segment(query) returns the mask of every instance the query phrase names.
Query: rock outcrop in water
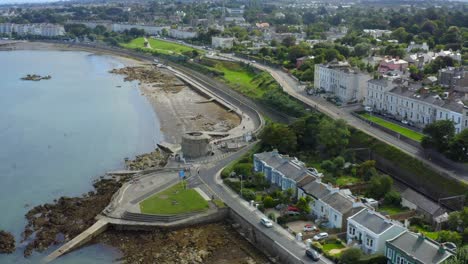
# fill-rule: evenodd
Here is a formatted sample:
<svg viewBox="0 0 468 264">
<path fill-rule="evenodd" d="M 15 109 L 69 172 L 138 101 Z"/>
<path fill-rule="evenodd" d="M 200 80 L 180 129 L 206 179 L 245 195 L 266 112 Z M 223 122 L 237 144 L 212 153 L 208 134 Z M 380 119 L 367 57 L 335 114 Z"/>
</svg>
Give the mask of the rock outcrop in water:
<svg viewBox="0 0 468 264">
<path fill-rule="evenodd" d="M 126 161 L 126 165 L 129 170 L 143 170 L 153 168 L 162 167 L 166 165 L 167 159 L 167 154 L 166 154 L 162 152 L 158 149 L 156 149 L 156 150 L 150 153 L 143 154 L 141 155 L 137 155 L 135 159 L 133 160 Z"/>
<path fill-rule="evenodd" d="M 2 230 L 0 230 L 0 254 L 9 254 L 14 252 L 15 250 L 15 240 L 14 236 L 10 233 Z"/>
</svg>

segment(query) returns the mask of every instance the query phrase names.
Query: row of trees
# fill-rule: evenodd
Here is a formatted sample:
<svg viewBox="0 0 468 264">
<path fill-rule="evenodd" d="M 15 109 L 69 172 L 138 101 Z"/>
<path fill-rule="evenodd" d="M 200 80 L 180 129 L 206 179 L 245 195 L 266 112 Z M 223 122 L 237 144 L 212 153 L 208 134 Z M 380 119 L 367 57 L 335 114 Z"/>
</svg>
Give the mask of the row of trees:
<svg viewBox="0 0 468 264">
<path fill-rule="evenodd" d="M 440 120 L 430 124 L 425 127 L 423 131 L 425 135 L 422 140 L 421 144 L 424 148 L 429 149 L 434 149 L 451 159 L 458 162 L 468 162 L 468 129 L 464 129 L 459 134 L 455 134 L 454 122 L 450 120 Z"/>
</svg>

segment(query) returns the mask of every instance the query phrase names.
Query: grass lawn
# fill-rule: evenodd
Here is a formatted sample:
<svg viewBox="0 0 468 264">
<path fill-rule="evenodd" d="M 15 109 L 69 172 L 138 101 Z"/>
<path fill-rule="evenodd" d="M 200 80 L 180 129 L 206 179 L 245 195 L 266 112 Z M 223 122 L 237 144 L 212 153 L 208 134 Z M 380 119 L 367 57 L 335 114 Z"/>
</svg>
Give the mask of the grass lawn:
<svg viewBox="0 0 468 264">
<path fill-rule="evenodd" d="M 192 189 L 184 190 L 182 183 L 179 183 L 167 189 L 148 198 L 140 203 L 140 209 L 142 213 L 149 214 L 156 214 L 169 215 L 207 210 L 209 205 L 207 201 L 200 196 L 196 190 Z"/>
<path fill-rule="evenodd" d="M 357 178 L 358 177 L 346 176 L 341 176 L 336 179 L 336 184 L 340 187 L 341 187 L 354 184 L 361 182 L 361 179 Z"/>
<path fill-rule="evenodd" d="M 383 205 L 385 206 L 380 206 L 378 211 L 388 213 L 386 214 L 393 215 L 409 211 L 409 209 L 403 207 L 399 207 L 390 205 Z"/>
<path fill-rule="evenodd" d="M 418 225 L 414 225 L 410 227 L 414 227 L 416 228 L 418 232 L 422 233 L 427 237 L 431 239 L 436 240 L 438 237 L 438 232 L 435 232 L 429 231 Z"/>
<path fill-rule="evenodd" d="M 322 245 L 323 250 L 327 252 L 329 252 L 330 250 L 337 249 L 341 249 L 346 247 L 341 243 L 333 243 L 327 244 L 329 243 Z"/>
<path fill-rule="evenodd" d="M 151 47 L 152 48 L 147 50 L 152 50 L 165 54 L 181 54 L 184 52 L 195 50 L 193 48 L 180 44 L 162 40 L 150 38 L 148 38 L 149 43 Z M 145 48 L 144 43 L 145 42 L 143 37 L 140 37 L 135 39 L 128 43 L 120 43 L 123 47 L 132 49 L 139 48 Z M 201 53 L 203 52 L 199 50 L 198 50 L 197 51 Z"/>
<path fill-rule="evenodd" d="M 244 68 L 238 64 L 218 62 L 214 68 L 220 71 L 225 72 L 223 78 L 234 88 L 240 92 L 249 96 L 250 97 L 258 98 L 262 96 L 264 92 L 260 89 L 258 89 L 257 85 L 252 82 L 256 74 Z"/>
<path fill-rule="evenodd" d="M 368 120 L 387 128 L 399 133 L 409 138 L 419 142 L 421 141 L 424 135 L 420 133 L 404 127 L 375 116 L 372 116 L 366 113 L 365 114 L 361 114 L 361 116 Z"/>
</svg>

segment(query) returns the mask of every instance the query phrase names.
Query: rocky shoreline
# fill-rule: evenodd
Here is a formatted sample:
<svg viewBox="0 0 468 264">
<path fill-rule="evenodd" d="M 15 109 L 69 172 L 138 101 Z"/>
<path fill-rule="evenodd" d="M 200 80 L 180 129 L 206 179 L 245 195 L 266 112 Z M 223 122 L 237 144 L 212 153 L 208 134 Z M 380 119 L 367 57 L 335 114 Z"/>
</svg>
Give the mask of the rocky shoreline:
<svg viewBox="0 0 468 264">
<path fill-rule="evenodd" d="M 14 236 L 10 233 L 2 230 L 0 230 L 0 254 L 10 254 L 14 252 L 15 250 L 15 240 Z"/>
<path fill-rule="evenodd" d="M 51 246 L 71 240 L 73 238 L 95 223 L 95 217 L 107 206 L 111 199 L 113 194 L 121 187 L 123 183 L 129 179 L 128 177 L 115 177 L 110 179 L 102 178 L 93 183 L 94 191 L 89 192 L 81 197 L 62 197 L 52 203 L 37 206 L 31 209 L 26 215 L 28 223 L 22 235 L 22 242 L 26 242 L 26 247 L 24 251 L 24 256 L 26 257 L 31 255 L 33 251 L 43 252 Z"/>
<path fill-rule="evenodd" d="M 170 231 L 166 230 L 158 230 L 150 232 L 142 232 L 109 230 L 95 240 L 98 242 L 118 248 L 124 255 L 119 261 L 130 264 L 150 264 L 154 263 L 163 264 L 170 264 L 174 263 L 187 264 L 198 264 L 202 263 L 211 264 L 229 264 L 240 263 L 245 264 L 266 263 L 270 263 L 268 259 L 262 254 L 257 251 L 230 226 L 226 223 L 216 223 L 206 225 Z"/>
</svg>

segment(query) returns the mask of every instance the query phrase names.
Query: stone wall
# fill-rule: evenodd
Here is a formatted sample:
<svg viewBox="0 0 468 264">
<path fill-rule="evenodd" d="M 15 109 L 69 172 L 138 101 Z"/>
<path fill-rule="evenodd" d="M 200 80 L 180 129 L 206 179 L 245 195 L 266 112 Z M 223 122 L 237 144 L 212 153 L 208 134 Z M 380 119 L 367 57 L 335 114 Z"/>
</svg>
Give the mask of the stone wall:
<svg viewBox="0 0 468 264">
<path fill-rule="evenodd" d="M 250 224 L 248 221 L 234 211 L 230 209 L 229 215 L 229 219 L 232 223 L 238 232 L 254 246 L 259 250 L 268 256 L 273 261 L 277 263 L 288 264 L 298 264 L 303 262 L 295 256 L 290 253 L 269 237 L 263 233 L 263 230 L 258 228 L 258 226 Z"/>
</svg>

